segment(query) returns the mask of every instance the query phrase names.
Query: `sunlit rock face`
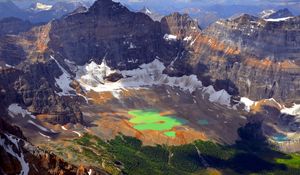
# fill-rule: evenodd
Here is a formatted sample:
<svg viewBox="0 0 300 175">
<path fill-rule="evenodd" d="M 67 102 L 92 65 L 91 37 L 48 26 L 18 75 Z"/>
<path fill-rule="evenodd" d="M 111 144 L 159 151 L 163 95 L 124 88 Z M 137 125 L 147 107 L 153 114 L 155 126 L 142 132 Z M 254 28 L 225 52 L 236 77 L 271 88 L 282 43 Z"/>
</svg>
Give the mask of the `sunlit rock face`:
<svg viewBox="0 0 300 175">
<path fill-rule="evenodd" d="M 243 15 L 233 19 L 219 21 L 213 24 L 204 31 L 191 44 L 191 49 L 194 53 L 189 59 L 190 64 L 199 72 L 210 77 L 212 81 L 224 80 L 228 80 L 226 84 L 234 83 L 228 90 L 237 88 L 235 92 L 237 92 L 242 96 L 247 96 L 255 99 L 268 98 L 273 97 L 282 101 L 299 101 L 299 76 L 300 72 L 299 63 L 299 51 L 300 41 L 298 36 L 299 18 L 297 17 L 276 21 L 269 21 L 248 15 Z"/>
<path fill-rule="evenodd" d="M 295 60 L 299 60 L 300 36 L 299 27 L 300 17 L 290 17 L 270 19 L 262 19 L 252 16 L 245 14 L 233 19 L 227 20 L 219 21 L 210 26 L 206 31 L 207 35 L 214 37 L 221 41 L 233 46 L 237 47 L 246 53 L 261 58 L 269 58 L 273 60 L 278 60 L 278 61 L 286 59 Z"/>
</svg>

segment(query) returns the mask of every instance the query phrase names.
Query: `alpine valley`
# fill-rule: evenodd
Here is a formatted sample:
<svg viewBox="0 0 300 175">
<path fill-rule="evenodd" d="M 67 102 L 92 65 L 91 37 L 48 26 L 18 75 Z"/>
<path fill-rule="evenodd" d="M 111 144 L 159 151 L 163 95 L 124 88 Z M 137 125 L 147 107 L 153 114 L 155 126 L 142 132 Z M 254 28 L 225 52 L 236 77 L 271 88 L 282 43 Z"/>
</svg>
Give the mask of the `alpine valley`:
<svg viewBox="0 0 300 175">
<path fill-rule="evenodd" d="M 263 11 L 260 16 L 242 14 L 226 19 L 220 19 L 201 30 L 197 21 L 188 15 L 175 12 L 165 17 L 146 8 L 138 12 L 130 10 L 123 4 L 109 0 L 97 0 L 90 6 L 74 5 L 75 10 L 64 10 L 66 14 L 56 13 L 51 5 L 39 3 L 32 6 L 26 11 L 18 12 L 19 16 L 0 19 L 0 174 L 9 175 L 19 174 L 24 175 L 104 175 L 108 174 L 119 175 L 123 174 L 134 175 L 233 175 L 237 174 L 266 175 L 300 175 L 300 16 L 295 16 L 287 9 Z"/>
</svg>

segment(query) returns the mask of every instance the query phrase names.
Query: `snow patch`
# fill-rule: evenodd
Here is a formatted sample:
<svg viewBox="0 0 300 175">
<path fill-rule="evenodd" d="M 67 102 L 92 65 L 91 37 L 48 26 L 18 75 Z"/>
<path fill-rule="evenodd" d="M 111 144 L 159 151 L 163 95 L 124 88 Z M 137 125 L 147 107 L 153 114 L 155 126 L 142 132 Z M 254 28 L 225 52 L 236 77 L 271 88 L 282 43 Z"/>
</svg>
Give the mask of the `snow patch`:
<svg viewBox="0 0 300 175">
<path fill-rule="evenodd" d="M 14 66 L 7 64 L 4 65 L 9 68 L 14 68 Z"/>
<path fill-rule="evenodd" d="M 45 132 L 54 132 L 38 124 L 31 120 L 28 120 L 28 124 L 29 123 L 35 126 L 41 130 Z"/>
<path fill-rule="evenodd" d="M 15 104 L 11 104 L 8 108 L 8 114 L 12 117 L 14 118 L 15 116 L 20 115 L 24 118 L 25 117 L 27 116 L 25 115 L 29 115 L 31 118 L 36 119 L 36 117 L 30 113 L 30 112 L 25 109 L 23 109 L 19 104 L 13 103 Z"/>
<path fill-rule="evenodd" d="M 7 153 L 8 153 L 17 159 L 20 163 L 22 169 L 21 170 L 20 175 L 28 175 L 29 171 L 29 164 L 25 161 L 23 153 L 21 149 L 20 149 L 18 144 L 21 139 L 18 138 L 14 136 L 9 134 L 5 134 L 5 135 L 9 141 L 14 145 L 9 144 L 5 143 L 5 139 L 0 138 L 0 146 L 2 146 Z M 20 153 L 16 153 L 13 148 L 13 145 L 16 147 L 19 152 Z"/>
<path fill-rule="evenodd" d="M 179 88 L 184 91 L 193 92 L 197 89 L 202 89 L 202 91 L 209 95 L 209 101 L 212 102 L 222 104 L 220 105 L 230 106 L 231 95 L 230 95 L 224 90 L 216 91 L 213 86 L 203 87 L 202 82 L 198 79 L 196 75 L 192 75 L 179 77 L 171 77 L 166 74 L 162 74 L 165 68 L 164 64 L 157 59 L 152 62 L 147 64 L 142 64 L 138 69 L 120 71 L 118 70 L 113 70 L 107 66 L 105 60 L 99 65 L 93 62 L 85 65 L 78 68 L 76 75 L 76 79 L 84 89 L 88 91 L 92 90 L 96 92 L 111 92 L 115 98 L 121 99 L 120 98 L 119 92 L 125 89 L 136 89 L 145 88 L 157 85 L 166 85 Z M 110 82 L 105 80 L 104 77 L 110 74 L 116 72 L 122 74 L 123 78 L 116 82 Z"/>
<path fill-rule="evenodd" d="M 250 99 L 245 97 L 241 97 L 240 102 L 244 104 L 245 106 L 245 110 L 249 112 L 250 112 L 251 106 L 255 104 L 255 102 L 251 100 Z"/>
<path fill-rule="evenodd" d="M 230 107 L 231 105 L 230 103 L 231 99 L 231 95 L 228 94 L 226 90 L 215 91 L 215 89 L 210 84 L 210 86 L 203 88 L 204 93 L 208 94 L 209 96 L 209 101 L 214 103 L 218 103 L 222 105 Z"/>
<path fill-rule="evenodd" d="M 65 128 L 65 126 L 61 126 L 62 129 L 66 131 L 69 129 Z"/>
<path fill-rule="evenodd" d="M 40 135 L 48 139 L 48 141 L 50 141 L 51 137 L 44 134 L 40 132 L 39 133 Z"/>
<path fill-rule="evenodd" d="M 104 78 L 110 74 L 113 73 L 117 72 L 116 71 L 111 70 L 111 68 L 107 66 L 106 62 L 104 59 L 100 65 L 98 65 L 92 61 L 91 63 L 87 64 L 84 66 L 80 66 L 79 65 L 78 70 L 76 73 L 76 79 L 87 91 L 92 90 L 96 91 L 97 92 L 105 91 L 109 91 L 114 89 L 114 87 L 110 87 L 105 85 L 105 81 Z M 101 89 L 104 88 L 106 89 Z"/>
<path fill-rule="evenodd" d="M 92 175 L 92 169 L 90 169 L 89 168 L 88 175 Z"/>
<path fill-rule="evenodd" d="M 145 13 L 148 14 L 152 14 L 151 10 L 150 10 L 147 8 L 145 8 Z"/>
<path fill-rule="evenodd" d="M 218 103 L 222 105 L 228 106 L 232 106 L 230 104 L 231 96 L 226 92 L 228 91 L 222 90 L 218 91 L 214 92 L 216 93 L 211 94 L 209 98 L 210 102 L 213 102 Z"/>
<path fill-rule="evenodd" d="M 42 4 L 44 3 L 37 2 L 34 10 L 41 11 L 47 11 L 51 9 L 52 7 L 52 5 Z"/>
<path fill-rule="evenodd" d="M 194 45 L 195 41 L 196 43 L 197 38 L 195 38 L 190 44 L 190 46 Z"/>
<path fill-rule="evenodd" d="M 70 84 L 72 81 L 71 76 L 59 63 L 53 56 L 50 56 L 50 58 L 54 60 L 59 67 L 63 73 L 63 74 L 59 76 L 61 77 L 55 78 L 56 81 L 56 85 L 63 91 L 61 92 L 56 93 L 60 96 L 75 95 L 70 93 L 70 92 L 74 92 L 75 91 L 71 86 L 70 88 Z"/>
<path fill-rule="evenodd" d="M 274 9 L 268 9 L 270 10 L 265 10 L 260 13 L 261 18 L 266 18 L 277 11 L 273 10 Z"/>
<path fill-rule="evenodd" d="M 192 36 L 187 36 L 189 37 L 185 37 L 183 40 L 188 42 L 188 41 L 192 40 Z"/>
<path fill-rule="evenodd" d="M 93 90 L 97 92 L 102 92 L 113 91 L 117 92 L 126 89 L 137 89 L 150 86 L 157 85 L 168 85 L 174 87 L 178 87 L 184 90 L 192 92 L 197 88 L 202 87 L 202 83 L 197 79 L 196 75 L 185 76 L 179 77 L 170 77 L 162 72 L 166 68 L 160 60 L 155 59 L 153 62 L 146 64 L 142 64 L 138 69 L 120 71 L 116 70 L 112 70 L 103 62 L 99 65 L 97 65 L 93 62 L 84 66 L 80 68 L 76 76 L 76 80 L 87 90 Z M 103 77 L 115 72 L 122 74 L 123 78 L 116 82 L 105 81 Z M 93 67 L 93 69 L 90 68 Z"/>
<path fill-rule="evenodd" d="M 139 68 L 131 70 L 112 70 L 106 63 L 105 58 L 102 63 L 99 65 L 94 62 L 92 62 L 83 66 L 77 66 L 76 79 L 84 89 L 88 91 L 92 90 L 96 92 L 111 92 L 115 98 L 120 99 L 120 91 L 128 89 L 136 89 L 147 88 L 153 86 L 167 85 L 171 87 L 175 87 L 179 88 L 184 91 L 187 91 L 191 93 L 198 89 L 203 91 L 203 94 L 208 94 L 208 100 L 213 103 L 217 103 L 228 107 L 232 109 L 237 109 L 237 105 L 243 103 L 245 106 L 245 111 L 250 112 L 251 106 L 257 103 L 245 97 L 241 97 L 240 101 L 235 101 L 239 104 L 232 106 L 231 103 L 231 96 L 226 90 L 222 90 L 216 91 L 213 86 L 203 87 L 202 82 L 198 79 L 196 75 L 192 75 L 179 77 L 171 77 L 166 74 L 163 74 L 163 70 L 166 68 L 162 62 L 157 59 L 147 64 L 142 64 Z M 105 81 L 105 77 L 112 73 L 117 73 L 122 74 L 123 78 L 116 82 Z M 293 113 L 292 110 L 296 113 L 297 105 L 293 108 L 289 108 L 285 109 L 286 113 Z M 247 81 L 248 85 L 252 82 Z M 168 95 L 169 97 L 169 93 L 167 90 Z M 276 100 L 272 99 L 267 99 L 270 100 Z"/>
<path fill-rule="evenodd" d="M 81 133 L 80 133 L 77 131 L 71 131 L 74 133 L 78 135 L 78 137 L 81 137 L 82 136 Z"/>
<path fill-rule="evenodd" d="M 176 35 L 166 34 L 165 34 L 163 38 L 167 41 L 176 41 L 177 40 L 177 36 Z"/>
<path fill-rule="evenodd" d="M 285 21 L 294 17 L 285 17 L 283 18 L 272 18 L 264 19 L 265 21 L 272 22 L 278 22 Z"/>
<path fill-rule="evenodd" d="M 128 49 L 132 49 L 137 48 L 136 45 L 134 45 L 131 41 Z"/>
<path fill-rule="evenodd" d="M 294 104 L 292 107 L 288 108 L 284 107 L 281 111 L 281 113 L 287 114 L 289 115 L 293 115 L 297 117 L 300 117 L 300 104 Z"/>
</svg>

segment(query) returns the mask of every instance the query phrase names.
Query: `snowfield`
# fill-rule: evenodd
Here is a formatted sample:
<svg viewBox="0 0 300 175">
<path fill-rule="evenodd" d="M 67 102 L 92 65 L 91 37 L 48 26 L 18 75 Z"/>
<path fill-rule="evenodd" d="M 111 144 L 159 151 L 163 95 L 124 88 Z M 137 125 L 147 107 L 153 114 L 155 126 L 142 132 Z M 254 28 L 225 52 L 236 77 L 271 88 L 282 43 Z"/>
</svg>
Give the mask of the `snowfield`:
<svg viewBox="0 0 300 175">
<path fill-rule="evenodd" d="M 22 108 L 19 104 L 14 103 L 12 104 L 8 107 L 8 112 L 9 116 L 13 117 L 13 118 L 18 115 L 20 115 L 24 118 L 27 114 L 28 115 L 32 118 L 35 119 L 37 118 L 28 111 L 27 110 Z"/>
<path fill-rule="evenodd" d="M 88 91 L 92 90 L 96 92 L 106 92 L 108 91 L 120 97 L 116 94 L 124 89 L 137 89 L 150 87 L 156 85 L 167 85 L 173 87 L 177 87 L 183 90 L 191 93 L 198 89 L 202 89 L 202 91 L 210 96 L 209 101 L 221 104 L 221 105 L 230 106 L 230 102 L 231 96 L 224 90 L 216 91 L 212 86 L 204 87 L 201 81 L 194 75 L 185 76 L 179 77 L 171 77 L 165 74 L 163 74 L 163 70 L 166 68 L 162 62 L 156 59 L 152 62 L 147 64 L 142 64 L 138 69 L 120 71 L 118 70 L 113 70 L 107 65 L 105 59 L 99 66 L 94 62 L 92 62 L 83 66 L 78 66 L 78 70 L 76 73 L 76 79 L 81 85 L 84 89 Z M 112 73 L 117 73 L 122 74 L 123 78 L 116 82 L 110 82 L 105 80 L 105 77 Z"/>
<path fill-rule="evenodd" d="M 73 63 L 69 61 L 64 60 L 70 68 L 76 75 L 75 80 L 79 82 L 82 88 L 87 91 L 104 92 L 110 92 L 118 99 L 122 98 L 119 93 L 123 90 L 130 89 L 135 89 L 148 88 L 157 85 L 166 85 L 179 88 L 184 91 L 192 93 L 197 89 L 203 91 L 203 98 L 206 93 L 210 102 L 226 106 L 231 109 L 236 109 L 236 105 L 231 105 L 231 95 L 224 89 L 218 91 L 212 86 L 204 87 L 196 75 L 192 75 L 179 77 L 171 77 L 166 74 L 163 74 L 163 71 L 166 67 L 158 58 L 149 63 L 140 65 L 139 68 L 131 70 L 113 70 L 109 67 L 104 59 L 101 64 L 98 64 L 93 61 L 82 66 L 77 66 Z M 281 112 L 293 115 L 299 115 L 300 105 L 295 105 L 291 108 L 281 107 Z M 244 104 L 245 108 L 245 111 L 250 112 L 251 106 L 256 104 L 256 102 L 242 96 L 238 104 Z M 113 73 L 121 74 L 124 78 L 123 78 L 116 82 L 109 82 L 104 78 Z M 58 64 L 64 73 L 63 75 L 67 75 L 67 81 L 70 82 L 71 78 L 65 69 L 64 69 Z M 70 91 L 74 89 L 68 89 L 68 86 L 60 85 L 61 88 L 65 87 L 63 95 L 68 95 L 66 90 Z M 275 101 L 277 103 L 274 99 L 266 99 Z"/>
</svg>

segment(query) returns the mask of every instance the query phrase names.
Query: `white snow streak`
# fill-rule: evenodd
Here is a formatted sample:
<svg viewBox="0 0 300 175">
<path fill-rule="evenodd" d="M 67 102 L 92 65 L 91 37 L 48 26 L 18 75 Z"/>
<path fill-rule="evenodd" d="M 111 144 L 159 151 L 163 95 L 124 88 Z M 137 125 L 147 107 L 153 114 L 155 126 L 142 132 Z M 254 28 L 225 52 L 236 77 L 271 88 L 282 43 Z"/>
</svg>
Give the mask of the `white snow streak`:
<svg viewBox="0 0 300 175">
<path fill-rule="evenodd" d="M 50 58 L 54 60 L 59 67 L 63 73 L 63 74 L 59 76 L 61 77 L 55 78 L 56 82 L 56 85 L 63 91 L 61 92 L 56 93 L 61 96 L 68 95 L 75 95 L 70 93 L 70 92 L 74 92 L 75 91 L 71 86 L 70 88 L 70 84 L 72 81 L 71 76 L 59 63 L 53 56 L 50 56 Z"/>
<path fill-rule="evenodd" d="M 77 131 L 71 131 L 78 135 L 78 137 L 81 137 L 81 133 L 80 133 Z"/>
<path fill-rule="evenodd" d="M 61 126 L 62 129 L 66 131 L 69 129 L 65 128 L 65 126 Z"/>
<path fill-rule="evenodd" d="M 5 139 L 0 138 L 0 144 L 5 150 L 8 153 L 14 157 L 20 162 L 22 169 L 20 173 L 20 175 L 28 175 L 29 171 L 29 164 L 25 161 L 24 156 L 22 151 L 19 147 L 18 143 L 20 140 L 20 139 L 15 137 L 15 136 L 9 134 L 5 134 L 5 135 L 10 142 L 14 144 L 17 149 L 20 153 L 19 154 L 15 152 L 14 151 L 12 147 L 14 145 L 9 144 L 5 144 Z"/>
<path fill-rule="evenodd" d="M 272 19 L 274 18 L 265 19 L 263 20 L 270 22 L 278 22 L 285 21 L 294 17 L 285 17 L 283 18 L 276 18 Z"/>
<path fill-rule="evenodd" d="M 38 124 L 31 120 L 28 120 L 28 123 L 32 124 L 41 130 L 45 132 L 52 132 L 52 131 Z"/>
<path fill-rule="evenodd" d="M 30 113 L 30 112 L 25 109 L 23 109 L 19 104 L 13 103 L 15 104 L 11 104 L 8 108 L 8 114 L 12 117 L 14 118 L 15 116 L 20 115 L 24 118 L 25 117 L 27 116 L 25 115 L 29 115 L 31 118 L 36 119 L 36 117 Z"/>
<path fill-rule="evenodd" d="M 90 169 L 89 168 L 88 175 L 92 175 L 92 169 Z"/>
</svg>

